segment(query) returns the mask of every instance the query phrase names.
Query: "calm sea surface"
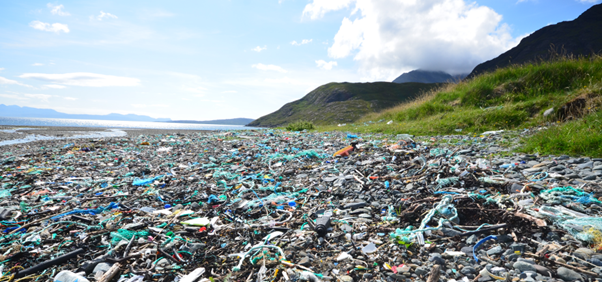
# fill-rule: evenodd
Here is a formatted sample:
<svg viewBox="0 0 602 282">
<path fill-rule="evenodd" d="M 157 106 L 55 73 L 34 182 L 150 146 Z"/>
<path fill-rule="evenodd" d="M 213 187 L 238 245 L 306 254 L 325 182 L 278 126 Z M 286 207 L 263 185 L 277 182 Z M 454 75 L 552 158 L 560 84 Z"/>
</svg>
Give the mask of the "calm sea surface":
<svg viewBox="0 0 602 282">
<path fill-rule="evenodd" d="M 202 130 L 236 130 L 253 129 L 255 128 L 235 125 L 223 125 L 201 124 L 178 123 L 158 122 L 117 121 L 101 120 L 62 119 L 44 118 L 22 118 L 0 117 L 0 125 L 27 126 L 61 127 L 90 127 L 113 128 L 130 128 L 153 129 L 179 129 Z"/>
</svg>

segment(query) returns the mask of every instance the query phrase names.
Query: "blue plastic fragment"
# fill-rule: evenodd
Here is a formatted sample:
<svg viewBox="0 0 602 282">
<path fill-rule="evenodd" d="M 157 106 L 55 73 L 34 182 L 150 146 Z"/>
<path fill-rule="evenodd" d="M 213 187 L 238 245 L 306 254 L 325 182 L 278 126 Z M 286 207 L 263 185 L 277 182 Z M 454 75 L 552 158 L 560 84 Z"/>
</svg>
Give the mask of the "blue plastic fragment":
<svg viewBox="0 0 602 282">
<path fill-rule="evenodd" d="M 476 255 L 476 251 L 479 246 L 485 242 L 489 240 L 497 240 L 497 236 L 493 235 L 489 235 L 491 236 L 488 236 L 476 243 L 474 247 L 473 248 L 473 256 L 476 262 L 478 263 L 478 259 Z"/>
<path fill-rule="evenodd" d="M 135 179 L 132 183 L 132 185 L 136 186 L 140 186 L 148 184 L 150 184 L 156 180 L 160 179 L 164 176 L 162 175 L 157 176 L 152 178 L 142 179 Z"/>
</svg>

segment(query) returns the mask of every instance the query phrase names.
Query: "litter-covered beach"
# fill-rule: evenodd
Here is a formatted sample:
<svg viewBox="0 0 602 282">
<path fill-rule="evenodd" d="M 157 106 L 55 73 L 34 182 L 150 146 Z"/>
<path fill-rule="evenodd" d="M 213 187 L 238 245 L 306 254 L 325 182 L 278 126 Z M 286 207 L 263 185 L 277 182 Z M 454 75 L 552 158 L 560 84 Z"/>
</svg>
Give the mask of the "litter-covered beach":
<svg viewBox="0 0 602 282">
<path fill-rule="evenodd" d="M 37 141 L 0 147 L 0 225 L 0 257 L 1 281 L 184 281 L 545 281 L 594 281 L 602 275 L 602 239 L 601 198 L 602 160 L 583 157 L 529 155 L 509 152 L 525 132 L 490 132 L 473 136 L 356 135 L 338 132 L 289 132 L 278 130 L 227 131 L 131 132 L 126 136 Z"/>
</svg>

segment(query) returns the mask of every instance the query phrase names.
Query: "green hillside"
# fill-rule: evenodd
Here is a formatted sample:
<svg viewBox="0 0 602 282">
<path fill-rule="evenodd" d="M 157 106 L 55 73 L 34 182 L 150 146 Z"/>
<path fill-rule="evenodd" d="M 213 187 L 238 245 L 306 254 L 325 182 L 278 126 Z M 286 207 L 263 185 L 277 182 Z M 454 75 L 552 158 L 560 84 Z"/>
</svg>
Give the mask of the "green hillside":
<svg viewBox="0 0 602 282">
<path fill-rule="evenodd" d="M 354 122 L 364 115 L 370 113 L 380 111 L 410 100 L 442 84 L 407 83 L 392 83 L 386 82 L 364 83 L 348 83 L 331 83 L 321 86 L 307 94 L 302 99 L 285 104 L 282 108 L 275 112 L 260 118 L 248 124 L 248 126 L 271 127 L 282 126 L 294 121 L 305 120 L 320 125 Z"/>
<path fill-rule="evenodd" d="M 321 127 L 325 130 L 335 129 L 362 132 L 406 133 L 423 135 L 480 133 L 488 130 L 515 129 L 537 126 L 550 126 L 550 129 L 542 131 L 531 140 L 538 140 L 538 144 L 529 143 L 527 150 L 553 153 L 569 151 L 576 154 L 588 152 L 595 155 L 602 155 L 602 121 L 600 111 L 602 96 L 602 57 L 595 56 L 588 59 L 563 58 L 556 61 L 507 67 L 474 78 L 425 95 L 415 100 L 381 112 L 367 115 L 354 124 L 343 127 Z M 567 140 L 573 148 L 559 146 L 560 139 Z M 555 108 L 550 115 L 544 117 L 544 112 L 551 108 Z M 391 120 L 395 121 L 389 125 L 385 123 Z"/>
</svg>

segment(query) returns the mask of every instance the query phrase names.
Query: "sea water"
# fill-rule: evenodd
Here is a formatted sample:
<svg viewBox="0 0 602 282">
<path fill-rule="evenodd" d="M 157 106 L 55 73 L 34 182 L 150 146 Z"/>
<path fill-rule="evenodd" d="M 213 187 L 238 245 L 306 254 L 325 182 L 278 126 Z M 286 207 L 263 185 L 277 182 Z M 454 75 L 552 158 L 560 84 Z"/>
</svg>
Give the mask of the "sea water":
<svg viewBox="0 0 602 282">
<path fill-rule="evenodd" d="M 46 118 L 24 118 L 0 117 L 0 125 L 25 126 L 59 127 L 90 127 L 113 128 L 128 128 L 151 129 L 172 129 L 195 130 L 237 130 L 252 129 L 254 128 L 237 125 L 226 125 L 204 124 L 180 123 L 158 122 L 121 121 L 105 120 L 62 119 Z"/>
</svg>

